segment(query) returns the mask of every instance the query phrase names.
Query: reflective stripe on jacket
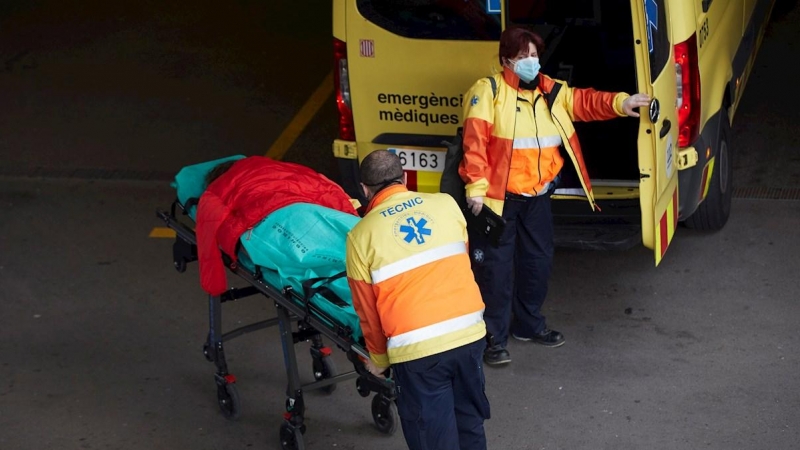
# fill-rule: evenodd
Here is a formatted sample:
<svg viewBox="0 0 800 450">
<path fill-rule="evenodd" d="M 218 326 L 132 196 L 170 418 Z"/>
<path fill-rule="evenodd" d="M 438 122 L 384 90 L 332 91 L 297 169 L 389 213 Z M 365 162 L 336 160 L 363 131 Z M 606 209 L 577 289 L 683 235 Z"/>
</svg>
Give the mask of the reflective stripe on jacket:
<svg viewBox="0 0 800 450">
<path fill-rule="evenodd" d="M 465 94 L 464 125 L 464 156 L 459 171 L 466 184 L 467 197 L 484 197 L 484 203 L 497 213 L 502 214 L 503 202 L 509 186 L 509 176 L 512 171 L 512 157 L 515 139 L 535 136 L 538 128 L 549 128 L 550 124 L 554 125 L 568 156 L 575 168 L 587 198 L 592 208 L 596 207 L 586 166 L 572 121 L 604 120 L 624 116 L 622 104 L 629 94 L 602 92 L 591 89 L 571 88 L 564 83 L 540 74 L 538 87 L 536 92 L 519 88 L 519 78 L 507 68 L 503 72 L 493 76 L 497 85 L 497 96 L 493 95 L 490 81 L 485 78 L 478 80 Z M 521 183 L 515 178 L 512 189 L 524 184 L 540 190 L 557 175 L 563 165 L 563 160 L 559 154 L 548 149 L 540 154 L 537 149 L 535 154 L 537 162 L 540 155 L 546 157 L 541 179 L 535 179 L 528 183 Z M 551 92 L 556 83 L 563 84 L 549 109 L 552 114 L 540 114 L 539 104 L 546 103 L 541 95 Z M 518 114 L 516 109 L 531 108 L 535 104 L 536 114 Z M 540 166 L 527 171 L 538 175 Z M 548 132 L 541 137 L 552 138 Z"/>
<path fill-rule="evenodd" d="M 456 348 L 479 340 L 486 334 L 483 316 L 484 304 L 470 267 L 465 219 L 454 200 L 447 194 L 433 194 L 408 191 L 404 186 L 391 186 L 379 192 L 368 205 L 367 214 L 348 234 L 346 256 L 347 274 L 353 297 L 353 304 L 360 318 L 362 329 L 372 361 L 379 367 L 410 361 Z"/>
<path fill-rule="evenodd" d="M 533 195 L 540 195 L 546 192 L 550 182 L 554 180 L 563 166 L 563 159 L 559 152 L 559 148 L 562 143 L 562 139 L 539 90 L 534 91 L 526 90 L 519 92 L 517 106 L 517 124 L 524 123 L 531 123 L 533 127 L 527 127 L 518 126 L 513 141 L 509 175 L 506 190 L 514 194 Z"/>
</svg>

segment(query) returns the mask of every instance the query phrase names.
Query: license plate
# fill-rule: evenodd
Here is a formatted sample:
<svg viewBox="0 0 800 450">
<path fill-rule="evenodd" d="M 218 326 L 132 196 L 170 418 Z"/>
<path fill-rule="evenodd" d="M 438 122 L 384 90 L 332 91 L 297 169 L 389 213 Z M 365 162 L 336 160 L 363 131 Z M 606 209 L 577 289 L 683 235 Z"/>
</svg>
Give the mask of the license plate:
<svg viewBox="0 0 800 450">
<path fill-rule="evenodd" d="M 445 152 L 435 151 L 416 150 L 395 148 L 389 148 L 388 150 L 398 155 L 402 164 L 404 170 L 415 171 L 442 172 L 444 167 L 444 160 Z"/>
</svg>

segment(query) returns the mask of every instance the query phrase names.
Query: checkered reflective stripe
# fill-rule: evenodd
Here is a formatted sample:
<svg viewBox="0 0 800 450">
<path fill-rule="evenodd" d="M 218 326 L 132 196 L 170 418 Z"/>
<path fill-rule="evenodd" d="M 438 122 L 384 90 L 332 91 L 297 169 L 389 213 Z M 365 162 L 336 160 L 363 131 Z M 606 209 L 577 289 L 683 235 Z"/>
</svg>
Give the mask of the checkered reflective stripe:
<svg viewBox="0 0 800 450">
<path fill-rule="evenodd" d="M 673 192 L 672 197 L 659 221 L 659 228 L 656 258 L 656 265 L 660 262 L 664 255 L 674 235 L 678 221 L 678 191 L 676 186 Z"/>
</svg>

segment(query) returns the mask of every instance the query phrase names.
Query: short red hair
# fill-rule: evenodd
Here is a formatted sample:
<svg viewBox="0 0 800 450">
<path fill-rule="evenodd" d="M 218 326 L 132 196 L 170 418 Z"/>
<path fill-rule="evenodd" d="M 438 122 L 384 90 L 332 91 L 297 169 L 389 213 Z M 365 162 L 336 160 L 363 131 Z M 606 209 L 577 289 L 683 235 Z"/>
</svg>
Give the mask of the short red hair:
<svg viewBox="0 0 800 450">
<path fill-rule="evenodd" d="M 544 54 L 545 47 L 544 40 L 536 33 L 520 26 L 512 26 L 503 31 L 500 38 L 499 51 L 499 62 L 502 67 L 504 64 L 503 59 L 509 60 L 514 58 L 522 51 L 527 49 L 530 43 L 533 43 L 539 55 Z"/>
</svg>

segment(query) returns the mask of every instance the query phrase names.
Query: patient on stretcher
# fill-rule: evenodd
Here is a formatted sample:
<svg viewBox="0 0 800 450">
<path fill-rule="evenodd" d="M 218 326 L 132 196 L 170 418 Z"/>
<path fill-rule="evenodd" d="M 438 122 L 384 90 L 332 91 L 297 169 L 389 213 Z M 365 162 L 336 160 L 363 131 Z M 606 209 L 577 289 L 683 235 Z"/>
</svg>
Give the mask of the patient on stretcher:
<svg viewBox="0 0 800 450">
<path fill-rule="evenodd" d="M 188 212 L 195 218 L 201 285 L 209 294 L 218 295 L 227 290 L 228 286 L 222 252 L 252 272 L 258 267 L 264 281 L 278 289 L 289 285 L 301 293 L 303 281 L 314 278 L 331 277 L 345 271 L 345 236 L 359 219 L 348 195 L 336 184 L 310 168 L 257 156 L 247 157 L 238 156 L 186 167 L 176 177 L 175 185 L 180 203 L 186 205 L 190 197 L 200 197 L 196 208 Z M 332 302 L 318 294 L 311 299 L 312 303 L 327 314 L 322 319 L 350 327 L 354 339 L 361 337 L 358 318 L 354 310 L 347 280 L 343 277 L 329 282 L 327 286 L 343 302 Z"/>
</svg>

